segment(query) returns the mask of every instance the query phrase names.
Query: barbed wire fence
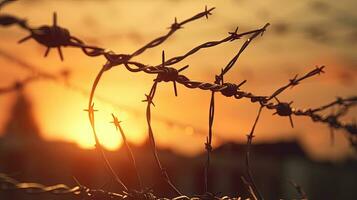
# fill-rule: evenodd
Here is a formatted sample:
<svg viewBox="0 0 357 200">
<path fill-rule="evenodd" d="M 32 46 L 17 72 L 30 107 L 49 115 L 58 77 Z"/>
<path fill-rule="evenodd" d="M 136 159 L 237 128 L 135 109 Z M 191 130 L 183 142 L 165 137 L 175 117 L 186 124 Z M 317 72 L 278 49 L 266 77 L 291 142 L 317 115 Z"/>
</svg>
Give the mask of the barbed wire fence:
<svg viewBox="0 0 357 200">
<path fill-rule="evenodd" d="M 116 53 L 112 51 L 108 51 L 104 48 L 88 45 L 83 41 L 71 34 L 69 30 L 58 25 L 56 12 L 54 13 L 52 26 L 46 25 L 34 28 L 24 20 L 12 15 L 0 14 L 0 25 L 6 27 L 16 25 L 30 34 L 18 42 L 22 43 L 31 39 L 46 47 L 45 55 L 46 57 L 52 48 L 56 48 L 59 54 L 60 60 L 64 59 L 62 48 L 67 47 L 79 48 L 86 56 L 93 57 L 101 56 L 105 58 L 106 62 L 99 71 L 91 87 L 87 111 L 97 149 L 102 157 L 112 178 L 122 187 L 122 191 L 115 193 L 108 192 L 101 190 L 91 190 L 78 183 L 77 187 L 72 188 L 63 185 L 48 187 L 41 185 L 20 183 L 4 175 L 0 175 L 0 183 L 1 189 L 15 189 L 24 190 L 29 193 L 46 192 L 57 194 L 67 193 L 87 195 L 88 199 L 95 199 L 93 194 L 103 195 L 103 197 L 115 199 L 157 199 L 153 192 L 144 189 L 137 170 L 138 183 L 140 190 L 133 190 L 127 187 L 117 174 L 106 157 L 105 153 L 97 136 L 97 131 L 95 127 L 95 114 L 94 101 L 96 89 L 104 73 L 117 66 L 122 66 L 131 72 L 142 72 L 156 76 L 149 93 L 143 101 L 147 103 L 146 114 L 150 144 L 155 160 L 164 180 L 178 196 L 173 199 L 190 199 L 174 185 L 159 158 L 152 128 L 151 115 L 151 107 L 155 106 L 154 101 L 157 85 L 162 82 L 173 82 L 174 95 L 178 96 L 177 84 L 193 89 L 207 90 L 211 92 L 211 99 L 209 109 L 209 116 L 208 133 L 205 144 L 205 148 L 207 152 L 207 158 L 204 171 L 204 194 L 192 198 L 199 199 L 239 199 L 241 198 L 219 197 L 210 191 L 209 183 L 209 170 L 212 148 L 213 127 L 215 106 L 214 98 L 216 93 L 238 100 L 243 99 L 248 99 L 253 103 L 261 105 L 251 130 L 247 136 L 246 163 L 246 176 L 241 179 L 247 187 L 251 199 L 264 199 L 255 183 L 250 165 L 250 152 L 256 127 L 263 109 L 271 110 L 281 117 L 288 117 L 292 127 L 294 126 L 293 117 L 302 116 L 309 118 L 313 121 L 323 123 L 330 127 L 332 135 L 334 130 L 342 130 L 354 148 L 356 148 L 357 139 L 356 122 L 345 123 L 340 119 L 347 114 L 351 107 L 356 106 L 357 96 L 337 99 L 325 105 L 315 108 L 304 109 L 292 108 L 292 102 L 284 102 L 278 99 L 279 95 L 288 89 L 298 85 L 304 80 L 319 75 L 324 72 L 324 66 L 317 67 L 302 76 L 297 75 L 289 80 L 287 84 L 275 90 L 270 96 L 254 94 L 240 89 L 246 83 L 246 79 L 237 84 L 224 81 L 224 75 L 233 67 L 240 56 L 253 40 L 264 33 L 269 25 L 269 23 L 255 30 L 238 33 L 238 28 L 220 40 L 206 42 L 193 48 L 184 54 L 170 58 L 166 60 L 164 51 L 162 57 L 162 63 L 155 65 L 149 65 L 132 60 L 137 56 L 152 48 L 159 46 L 185 25 L 202 18 L 208 19 L 214 9 L 205 7 L 204 11 L 180 22 L 176 18 L 167 33 L 151 41 L 130 54 Z M 172 67 L 201 50 L 241 39 L 245 36 L 249 36 L 236 54 L 221 71 L 220 75 L 216 75 L 213 83 L 197 81 L 192 80 L 181 73 L 189 66 L 178 69 Z M 125 134 L 120 125 L 119 119 L 113 113 L 113 123 L 120 132 L 125 144 L 134 167 L 136 169 L 135 159 L 126 140 Z M 303 200 L 308 198 L 304 191 L 295 182 L 293 185 Z M 323 115 L 322 112 L 333 107 L 338 107 L 337 111 L 328 115 Z M 0 90 L 6 92 L 18 87 L 16 85 Z M 12 0 L 5 0 L 0 2 L 0 9 L 6 4 Z M 37 79 L 33 77 L 23 80 L 24 84 Z"/>
</svg>

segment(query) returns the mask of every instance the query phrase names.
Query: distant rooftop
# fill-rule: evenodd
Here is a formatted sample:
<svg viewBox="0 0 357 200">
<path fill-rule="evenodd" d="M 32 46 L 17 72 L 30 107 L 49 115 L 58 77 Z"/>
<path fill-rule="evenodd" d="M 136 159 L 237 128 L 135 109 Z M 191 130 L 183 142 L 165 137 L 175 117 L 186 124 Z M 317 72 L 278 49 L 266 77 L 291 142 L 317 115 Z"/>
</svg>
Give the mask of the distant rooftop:
<svg viewBox="0 0 357 200">
<path fill-rule="evenodd" d="M 300 144 L 295 140 L 291 141 L 287 141 L 270 143 L 261 143 L 253 144 L 250 150 L 254 153 L 252 154 L 256 153 L 264 155 L 266 155 L 281 156 L 279 157 L 294 155 L 301 156 L 305 157 L 306 155 Z M 214 153 L 217 154 L 226 154 L 233 153 L 235 154 L 240 153 L 244 154 L 246 151 L 246 144 L 237 143 L 233 142 L 227 142 L 214 149 Z"/>
</svg>

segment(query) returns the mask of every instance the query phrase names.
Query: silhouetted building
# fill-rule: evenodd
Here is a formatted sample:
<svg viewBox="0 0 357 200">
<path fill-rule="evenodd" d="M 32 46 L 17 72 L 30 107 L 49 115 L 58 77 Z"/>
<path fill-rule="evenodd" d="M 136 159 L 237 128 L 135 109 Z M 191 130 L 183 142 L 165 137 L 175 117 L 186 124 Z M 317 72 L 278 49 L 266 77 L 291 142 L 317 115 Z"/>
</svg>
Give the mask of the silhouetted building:
<svg viewBox="0 0 357 200">
<path fill-rule="evenodd" d="M 40 130 L 37 123 L 35 122 L 31 104 L 23 92 L 19 92 L 15 103 L 11 111 L 9 120 L 5 127 L 3 135 L 3 139 L 8 140 L 15 140 L 18 142 L 22 140 L 40 140 L 41 138 L 40 134 Z"/>
</svg>

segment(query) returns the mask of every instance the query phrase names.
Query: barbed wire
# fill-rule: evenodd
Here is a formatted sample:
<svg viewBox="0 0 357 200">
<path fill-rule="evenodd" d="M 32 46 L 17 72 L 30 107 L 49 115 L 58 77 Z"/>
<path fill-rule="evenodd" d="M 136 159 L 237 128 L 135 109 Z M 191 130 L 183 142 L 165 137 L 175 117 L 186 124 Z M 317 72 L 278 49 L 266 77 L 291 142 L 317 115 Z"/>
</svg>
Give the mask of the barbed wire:
<svg viewBox="0 0 357 200">
<path fill-rule="evenodd" d="M 15 56 L 1 49 L 0 50 L 0 56 L 22 68 L 32 73 L 23 80 L 18 80 L 13 83 L 6 86 L 0 87 L 0 95 L 4 95 L 13 92 L 19 91 L 19 90 L 34 82 L 46 80 L 48 81 L 52 81 L 57 84 L 77 93 L 83 95 L 84 97 L 88 97 L 90 93 L 88 90 L 75 84 L 70 80 L 72 72 L 68 69 L 64 68 L 58 72 L 54 73 L 50 73 L 39 69 L 40 67 L 30 63 L 26 61 L 22 58 Z M 190 123 L 186 123 L 175 120 L 170 119 L 162 115 L 156 115 L 152 116 L 157 120 L 163 123 L 168 126 L 176 126 L 182 129 L 184 129 L 188 127 L 192 127 L 194 134 L 205 135 L 207 131 Z M 144 113 L 143 111 L 135 108 L 128 105 L 120 104 L 104 96 L 96 94 L 96 99 L 103 103 L 107 104 L 114 108 L 122 109 L 132 113 L 135 115 L 140 115 Z M 220 141 L 222 142 L 227 140 L 223 136 L 222 138 L 223 133 L 219 133 L 214 136 L 216 140 Z M 29 81 L 23 81 L 31 77 L 34 77 Z"/>
<path fill-rule="evenodd" d="M 107 58 L 108 60 L 107 62 L 99 72 L 93 83 L 92 88 L 91 94 L 89 100 L 89 106 L 88 111 L 91 124 L 93 130 L 94 138 L 98 138 L 94 126 L 94 112 L 92 111 L 93 99 L 96 88 L 104 72 L 110 69 L 114 66 L 120 64 L 124 64 L 127 69 L 132 72 L 137 72 L 142 71 L 153 74 L 157 74 L 157 78 L 153 81 L 155 81 L 151 91 L 146 100 L 148 102 L 147 115 L 147 120 L 148 124 L 149 132 L 150 143 L 153 151 L 156 162 L 162 174 L 164 179 L 167 183 L 176 193 L 176 194 L 181 195 L 181 193 L 174 185 L 170 179 L 165 169 L 163 168 L 157 153 L 154 137 L 151 126 L 151 116 L 150 107 L 152 103 L 152 99 L 155 92 L 157 83 L 162 81 L 167 82 L 173 82 L 175 95 L 177 95 L 176 82 L 179 82 L 178 77 L 180 72 L 188 67 L 188 65 L 178 70 L 174 68 L 164 66 L 166 65 L 165 58 L 163 52 L 163 60 L 161 65 L 156 66 L 143 66 L 143 64 L 137 62 L 133 62 L 129 61 L 131 56 L 120 57 L 121 61 L 113 63 L 112 64 L 113 60 Z M 201 49 L 220 44 L 226 41 L 224 40 L 217 42 L 205 43 L 195 48 L 185 55 L 191 55 Z M 168 37 L 159 37 L 158 40 L 153 41 L 162 41 L 157 43 L 161 43 Z M 231 34 L 232 38 L 237 39 L 236 34 Z M 100 146 L 99 140 L 96 139 L 96 143 L 99 148 Z M 137 67 L 137 69 L 131 68 L 130 63 Z M 207 6 L 204 13 L 210 13 L 207 12 Z M 176 62 L 181 61 L 178 58 Z M 175 24 L 178 22 L 175 20 Z M 259 31 L 263 31 L 260 28 Z M 196 18 L 194 17 L 189 19 Z M 263 29 L 265 30 L 265 26 Z"/>
<path fill-rule="evenodd" d="M 287 103 L 279 100 L 278 96 L 288 88 L 291 88 L 299 84 L 303 80 L 323 73 L 324 66 L 317 67 L 299 78 L 297 75 L 286 84 L 273 92 L 271 96 L 261 95 L 255 95 L 250 92 L 243 91 L 239 87 L 243 85 L 246 81 L 244 81 L 238 84 L 223 82 L 223 77 L 234 65 L 240 55 L 253 39 L 264 32 L 269 24 L 264 25 L 262 28 L 238 34 L 238 28 L 233 32 L 229 32 L 228 36 L 220 40 L 207 42 L 195 47 L 183 55 L 174 57 L 165 61 L 164 56 L 162 64 L 156 65 L 147 65 L 136 61 L 132 61 L 133 58 L 152 48 L 156 47 L 164 42 L 172 35 L 184 25 L 188 23 L 204 17 L 208 18 L 214 8 L 207 9 L 206 6 L 204 11 L 179 23 L 175 17 L 174 23 L 170 27 L 168 33 L 153 40 L 137 50 L 130 54 L 117 54 L 111 51 L 107 51 L 103 48 L 87 45 L 81 40 L 71 35 L 67 29 L 58 26 L 56 13 L 54 13 L 52 26 L 45 25 L 38 28 L 32 28 L 28 25 L 26 20 L 20 19 L 11 15 L 0 15 L 0 25 L 4 26 L 17 25 L 30 33 L 28 36 L 20 40 L 19 44 L 29 39 L 33 39 L 47 48 L 45 54 L 46 57 L 51 49 L 56 47 L 62 61 L 63 60 L 62 47 L 72 47 L 79 48 L 89 57 L 102 56 L 106 57 L 106 62 L 101 69 L 94 80 L 90 94 L 87 112 L 90 122 L 96 143 L 96 147 L 100 152 L 110 172 L 118 183 L 123 187 L 126 193 L 128 190 L 112 168 L 103 151 L 95 129 L 94 110 L 94 98 L 96 89 L 104 73 L 115 66 L 122 65 L 131 72 L 143 72 L 156 75 L 156 78 L 149 94 L 146 100 L 148 104 L 146 114 L 149 132 L 149 136 L 153 152 L 158 166 L 162 173 L 165 180 L 175 191 L 179 195 L 182 193 L 173 185 L 161 163 L 157 154 L 153 132 L 151 126 L 151 107 L 158 82 L 173 82 L 175 95 L 177 95 L 176 82 L 188 88 L 195 89 L 208 90 L 212 92 L 209 114 L 209 132 L 205 146 L 208 152 L 207 167 L 209 164 L 209 156 L 212 134 L 212 130 L 214 111 L 214 93 L 218 92 L 227 97 L 232 97 L 238 100 L 243 98 L 248 99 L 253 103 L 259 103 L 260 107 L 258 114 L 247 140 L 246 162 L 248 178 L 248 183 L 253 197 L 257 199 L 263 199 L 258 190 L 255 184 L 250 171 L 249 156 L 249 149 L 252 143 L 255 127 L 258 121 L 262 109 L 274 110 L 277 115 L 290 118 L 291 127 L 293 124 L 292 116 L 303 116 L 308 117 L 315 122 L 319 122 L 327 124 L 331 129 L 342 129 L 346 131 L 350 140 L 351 144 L 355 145 L 356 137 L 357 133 L 356 128 L 356 123 L 344 123 L 340 121 L 340 117 L 346 114 L 350 107 L 354 106 L 357 101 L 356 95 L 347 99 L 340 98 L 336 101 L 321 107 L 313 109 L 297 109 L 292 107 L 292 102 Z M 185 66 L 178 70 L 170 66 L 177 64 L 188 57 L 203 49 L 212 47 L 239 39 L 247 35 L 251 36 L 242 46 L 238 53 L 227 65 L 216 78 L 215 83 L 202 82 L 192 80 L 179 73 L 189 66 Z M 336 114 L 324 115 L 319 113 L 334 105 L 338 105 L 342 107 Z M 206 191 L 205 195 L 209 195 L 208 188 L 206 183 Z M 274 99 L 276 103 L 270 102 Z"/>
<path fill-rule="evenodd" d="M 215 95 L 215 91 L 211 91 L 211 97 L 209 111 L 209 128 L 208 135 L 206 139 L 205 148 L 207 152 L 207 157 L 205 167 L 205 186 L 204 190 L 206 193 L 209 192 L 208 179 L 210 160 L 210 155 L 212 151 L 212 138 L 213 134 L 212 132 L 214 117 L 215 105 L 214 100 Z M 237 53 L 226 66 L 225 68 L 222 68 L 220 75 L 216 75 L 215 78 L 215 84 L 224 84 L 224 76 L 234 65 L 238 59 L 239 57 L 248 46 L 252 40 L 258 36 L 259 35 L 263 35 L 266 29 L 269 25 L 269 23 L 268 22 L 261 30 L 256 32 L 246 40 Z M 247 81 L 245 80 L 238 85 L 227 85 L 227 88 L 230 87 L 233 89 L 237 88 L 237 89 L 241 86 Z M 235 31 L 230 34 L 237 34 L 238 30 L 238 26 Z M 224 94 L 229 95 L 227 92 Z"/>
<path fill-rule="evenodd" d="M 155 80 L 150 90 L 149 94 L 145 94 L 146 98 L 143 102 L 147 102 L 146 115 L 147 122 L 148 128 L 148 132 L 150 141 L 151 149 L 152 149 L 155 160 L 158 167 L 164 180 L 169 186 L 177 195 L 181 196 L 182 194 L 176 187 L 171 180 L 166 170 L 163 166 L 159 158 L 158 152 L 157 151 L 155 139 L 151 124 L 151 105 L 155 106 L 154 102 L 153 101 L 156 91 L 156 89 L 158 82 L 159 81 Z M 164 53 L 163 55 L 163 64 L 164 62 Z"/>
</svg>

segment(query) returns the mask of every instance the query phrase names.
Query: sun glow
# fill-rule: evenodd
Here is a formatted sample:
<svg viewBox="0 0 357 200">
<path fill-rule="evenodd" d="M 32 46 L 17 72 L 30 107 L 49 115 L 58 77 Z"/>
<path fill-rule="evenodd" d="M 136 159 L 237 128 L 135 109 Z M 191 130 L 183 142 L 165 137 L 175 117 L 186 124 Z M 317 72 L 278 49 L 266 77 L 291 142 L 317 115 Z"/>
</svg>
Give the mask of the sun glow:
<svg viewBox="0 0 357 200">
<path fill-rule="evenodd" d="M 122 145 L 123 141 L 119 131 L 117 131 L 113 123 L 111 123 L 113 120 L 111 114 L 111 112 L 118 117 L 121 122 L 121 125 L 128 139 L 133 143 L 141 143 L 145 137 L 143 133 L 144 129 L 134 125 L 129 121 L 135 118 L 126 111 L 119 111 L 114 107 L 103 104 L 98 104 L 98 109 L 102 109 L 95 113 L 95 129 L 101 144 L 105 148 L 109 150 L 116 150 Z M 89 118 L 87 126 L 78 126 L 77 129 L 80 134 L 76 136 L 77 142 L 80 147 L 87 148 L 93 148 L 95 144 L 94 139 L 94 135 L 92 129 L 89 125 Z"/>
<path fill-rule="evenodd" d="M 88 117 L 88 113 L 84 111 L 88 100 L 83 96 L 76 94 L 69 94 L 71 98 L 59 98 L 64 101 L 61 103 L 66 105 L 66 109 L 56 109 L 56 115 L 53 115 L 54 110 L 41 108 L 55 108 L 58 104 L 58 99 L 49 99 L 49 97 L 56 98 L 56 95 L 49 95 L 49 92 L 61 90 L 56 86 L 48 85 L 48 93 L 35 94 L 33 98 L 37 99 L 46 94 L 47 101 L 39 100 L 43 104 L 49 104 L 40 107 L 37 114 L 41 120 L 36 120 L 40 123 L 45 139 L 55 140 L 56 139 L 64 140 L 76 143 L 82 148 L 91 149 L 95 148 L 95 142 L 93 132 Z M 136 116 L 124 110 L 119 109 L 110 105 L 94 100 L 95 104 L 94 108 L 99 110 L 95 112 L 95 129 L 101 144 L 106 150 L 117 150 L 123 143 L 120 133 L 116 129 L 112 122 L 113 120 L 111 115 L 112 113 L 117 116 L 120 121 L 122 121 L 121 125 L 130 143 L 141 144 L 145 138 L 145 127 L 137 125 L 136 120 Z"/>
</svg>

